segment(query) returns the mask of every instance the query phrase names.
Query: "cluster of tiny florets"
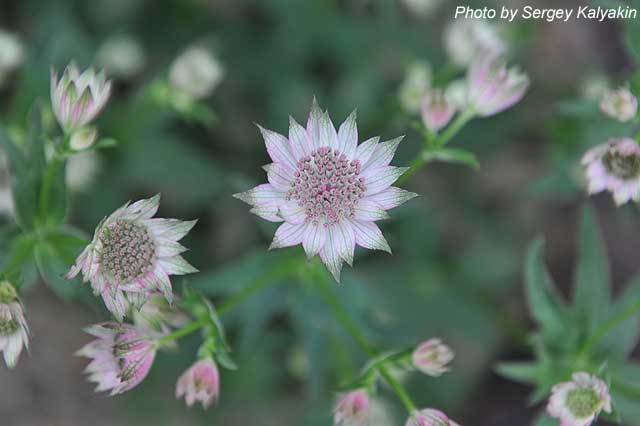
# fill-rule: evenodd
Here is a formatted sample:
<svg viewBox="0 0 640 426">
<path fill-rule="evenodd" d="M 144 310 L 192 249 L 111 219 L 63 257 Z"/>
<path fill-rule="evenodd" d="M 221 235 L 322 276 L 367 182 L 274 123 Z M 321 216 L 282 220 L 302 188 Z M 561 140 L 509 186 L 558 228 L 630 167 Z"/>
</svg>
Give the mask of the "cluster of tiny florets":
<svg viewBox="0 0 640 426">
<path fill-rule="evenodd" d="M 366 190 L 364 177 L 359 177 L 362 165 L 358 160 L 349 161 L 345 154 L 328 147 L 322 147 L 298 161 L 298 168 L 294 173 L 294 180 L 286 196 L 287 200 L 294 200 L 305 209 L 306 220 L 316 225 L 320 223 L 329 226 L 336 223 L 345 217 L 353 217 L 358 201 L 363 198 Z"/>
<path fill-rule="evenodd" d="M 640 158 L 636 155 L 624 155 L 615 151 L 608 151 L 603 158 L 603 163 L 607 171 L 611 174 L 621 179 L 631 179 L 640 176 Z"/>
<path fill-rule="evenodd" d="M 581 418 L 589 416 L 597 410 L 601 400 L 593 389 L 578 388 L 570 391 L 567 395 L 567 406 L 574 416 Z"/>
<path fill-rule="evenodd" d="M 128 221 L 118 221 L 105 228 L 100 235 L 100 240 L 102 244 L 102 264 L 114 278 L 121 282 L 126 282 L 137 278 L 146 273 L 152 267 L 155 254 L 155 245 L 148 231 L 144 226 Z"/>
<path fill-rule="evenodd" d="M 13 333 L 18 330 L 19 326 L 18 322 L 13 319 L 4 319 L 0 318 L 0 335 L 9 335 Z"/>
</svg>

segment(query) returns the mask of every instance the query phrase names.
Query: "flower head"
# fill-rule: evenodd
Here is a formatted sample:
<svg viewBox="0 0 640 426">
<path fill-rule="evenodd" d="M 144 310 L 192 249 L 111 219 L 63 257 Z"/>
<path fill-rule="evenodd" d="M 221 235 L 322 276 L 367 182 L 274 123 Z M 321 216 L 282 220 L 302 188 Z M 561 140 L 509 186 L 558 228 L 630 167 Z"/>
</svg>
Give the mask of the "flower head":
<svg viewBox="0 0 640 426">
<path fill-rule="evenodd" d="M 433 377 L 437 377 L 448 371 L 447 364 L 454 358 L 455 354 L 448 346 L 443 344 L 439 338 L 432 338 L 419 345 L 414 351 L 412 355 L 412 360 L 415 367 L 424 373 Z"/>
<path fill-rule="evenodd" d="M 191 47 L 179 56 L 172 65 L 170 72 L 170 80 L 174 87 L 188 95 L 197 99 L 209 96 L 220 83 L 224 76 L 224 69 L 219 60 L 215 57 L 207 50 L 201 47 Z"/>
<path fill-rule="evenodd" d="M 370 424 L 371 416 L 371 406 L 369 394 L 365 389 L 359 389 L 350 392 L 342 396 L 337 403 L 334 410 L 334 426 L 366 426 Z"/>
<path fill-rule="evenodd" d="M 498 57 L 488 55 L 477 58 L 472 64 L 467 74 L 468 96 L 470 107 L 477 115 L 484 117 L 493 115 L 509 108 L 521 100 L 529 86 L 529 78 L 517 68 L 511 68 L 507 69 L 505 63 Z"/>
<path fill-rule="evenodd" d="M 599 413 L 603 410 L 608 413 L 612 411 L 611 402 L 611 397 L 607 385 L 602 380 L 595 376 L 584 372 L 577 372 L 572 375 L 572 381 L 559 383 L 553 387 L 551 396 L 547 406 L 547 411 L 552 417 L 559 418 L 561 422 L 561 426 L 589 426 L 598 417 Z"/>
<path fill-rule="evenodd" d="M 608 116 L 622 122 L 626 122 L 632 120 L 637 115 L 638 107 L 638 103 L 637 99 L 629 89 L 625 87 L 622 87 L 615 90 L 608 90 L 602 97 L 600 104 L 601 111 Z"/>
<path fill-rule="evenodd" d="M 582 158 L 582 163 L 586 168 L 586 175 L 588 182 L 588 190 L 591 195 L 606 190 L 611 192 L 617 205 L 623 204 L 629 201 L 640 201 L 640 147 L 637 142 L 630 138 L 620 138 L 618 139 L 610 139 L 608 143 L 599 145 L 589 150 Z"/>
<path fill-rule="evenodd" d="M 420 411 L 414 411 L 406 422 L 405 426 L 460 426 L 448 418 L 444 413 L 440 411 L 435 409 L 428 408 Z"/>
<path fill-rule="evenodd" d="M 446 51 L 453 62 L 460 67 L 467 67 L 481 54 L 488 55 L 502 55 L 506 53 L 507 47 L 496 26 L 486 20 L 480 19 L 456 19 L 447 27 L 444 33 L 444 43 Z"/>
<path fill-rule="evenodd" d="M 184 237 L 197 221 L 182 221 L 175 219 L 153 218 L 159 207 L 159 194 L 151 198 L 126 204 L 102 221 L 96 230 L 92 241 L 79 256 L 67 275 L 68 280 L 82 272 L 83 282 L 91 282 L 95 295 L 101 295 L 107 307 L 120 322 L 124 318 L 128 302 L 138 309 L 146 302 L 150 294 L 159 290 L 170 303 L 174 299 L 169 275 L 182 275 L 198 271 L 179 255 L 187 249 L 177 242 Z"/>
<path fill-rule="evenodd" d="M 456 108 L 448 99 L 440 89 L 432 89 L 427 91 L 422 101 L 421 112 L 422 120 L 427 129 L 437 132 L 448 124 L 456 112 Z"/>
<path fill-rule="evenodd" d="M 194 364 L 178 379 L 176 387 L 176 398 L 180 398 L 184 396 L 187 404 L 190 408 L 196 402 L 200 402 L 205 409 L 209 407 L 213 402 L 218 400 L 220 388 L 219 372 L 215 362 L 211 359 L 204 359 L 198 361 Z"/>
<path fill-rule="evenodd" d="M 0 352 L 3 352 L 5 363 L 10 368 L 15 367 L 17 363 L 22 350 L 23 346 L 28 348 L 28 328 L 22 306 L 19 300 L 14 287 L 7 280 L 0 283 Z"/>
<path fill-rule="evenodd" d="M 137 386 L 147 375 L 153 363 L 156 352 L 156 346 L 153 340 L 132 325 L 112 322 L 108 322 L 91 326 L 85 329 L 86 332 L 98 338 L 80 349 L 75 355 L 93 358 L 85 370 L 88 375 L 88 380 L 97 383 L 96 392 L 111 391 L 111 395 L 123 393 Z"/>
<path fill-rule="evenodd" d="M 399 100 L 400 104 L 404 110 L 410 113 L 417 113 L 420 109 L 422 100 L 425 94 L 431 85 L 432 73 L 430 65 L 424 61 L 416 61 L 408 66 L 406 70 L 404 79 L 399 90 Z"/>
<path fill-rule="evenodd" d="M 81 73 L 75 63 L 70 63 L 59 80 L 55 71 L 51 69 L 51 100 L 54 113 L 59 123 L 66 133 L 70 133 L 90 123 L 100 112 L 106 104 L 110 96 L 111 88 L 111 82 L 106 80 L 104 72 L 96 73 L 91 67 Z"/>
<path fill-rule="evenodd" d="M 265 166 L 269 182 L 234 196 L 254 207 L 251 212 L 271 222 L 284 222 L 277 230 L 270 248 L 279 248 L 302 244 L 309 258 L 318 254 L 338 282 L 343 261 L 352 264 L 356 244 L 365 248 L 391 251 L 375 221 L 388 218 L 386 211 L 399 205 L 416 196 L 416 194 L 390 186 L 408 169 L 389 166 L 401 138 L 379 143 L 379 138 L 372 138 L 359 145 L 355 113 L 351 114 L 336 132 L 327 112 L 323 113 L 314 100 L 306 129 L 291 118 L 288 138 L 266 129 L 260 128 L 273 163 Z"/>
</svg>

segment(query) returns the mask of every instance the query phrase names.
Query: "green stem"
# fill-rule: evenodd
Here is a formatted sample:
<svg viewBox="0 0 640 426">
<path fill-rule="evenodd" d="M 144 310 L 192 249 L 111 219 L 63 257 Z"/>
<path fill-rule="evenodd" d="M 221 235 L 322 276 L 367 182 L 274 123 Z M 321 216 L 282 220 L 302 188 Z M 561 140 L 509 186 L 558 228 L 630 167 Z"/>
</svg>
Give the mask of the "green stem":
<svg viewBox="0 0 640 426">
<path fill-rule="evenodd" d="M 45 169 L 45 172 L 43 177 L 42 186 L 39 199 L 39 214 L 40 218 L 44 221 L 46 217 L 46 214 L 49 208 L 50 194 L 52 185 L 55 178 L 56 173 L 61 163 L 60 159 L 55 155 L 51 160 Z"/>
<path fill-rule="evenodd" d="M 382 376 L 384 378 L 394 391 L 405 406 L 408 412 L 411 413 L 417 410 L 417 408 L 404 388 L 400 382 L 394 377 L 390 374 L 386 366 L 380 366 L 378 370 Z"/>
<path fill-rule="evenodd" d="M 620 313 L 614 316 L 597 328 L 593 334 L 583 345 L 578 355 L 579 358 L 583 358 L 589 351 L 595 345 L 609 332 L 618 326 L 618 325 L 640 312 L 640 300 L 638 300 Z"/>
<path fill-rule="evenodd" d="M 175 340 L 181 338 L 198 330 L 208 322 L 208 318 L 204 318 L 199 320 L 191 322 L 182 328 L 177 330 L 176 331 L 157 340 L 158 347 L 165 344 Z"/>
</svg>

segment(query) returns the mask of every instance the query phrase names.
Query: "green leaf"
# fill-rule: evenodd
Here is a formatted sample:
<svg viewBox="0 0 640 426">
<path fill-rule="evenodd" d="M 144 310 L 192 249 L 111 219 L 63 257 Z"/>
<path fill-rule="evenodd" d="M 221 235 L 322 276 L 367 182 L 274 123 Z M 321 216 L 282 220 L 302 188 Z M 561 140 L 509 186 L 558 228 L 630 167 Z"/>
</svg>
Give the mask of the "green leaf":
<svg viewBox="0 0 640 426">
<path fill-rule="evenodd" d="M 68 203 L 65 176 L 66 162 L 58 160 L 52 160 L 46 167 L 40 191 L 39 208 L 39 214 L 40 222 L 49 226 L 62 224 L 66 216 Z"/>
<path fill-rule="evenodd" d="M 612 357 L 615 359 L 624 360 L 633 350 L 637 345 L 640 338 L 640 315 L 635 315 L 620 324 L 608 333 L 603 339 L 599 347 L 607 356 L 607 358 Z M 612 318 L 628 309 L 635 301 L 640 300 L 640 277 L 628 285 L 622 293 L 618 297 L 610 308 L 609 317 Z"/>
<path fill-rule="evenodd" d="M 23 269 L 29 265 L 33 260 L 33 258 L 36 241 L 32 234 L 20 234 L 15 237 L 10 244 L 6 255 L 6 259 L 3 263 L 2 269 L 5 275 L 5 278 L 14 283 L 14 285 L 19 283 L 23 277 Z"/>
<path fill-rule="evenodd" d="M 424 158 L 426 162 L 435 161 L 440 161 L 450 163 L 457 163 L 467 165 L 477 169 L 480 167 L 479 162 L 474 154 L 464 149 L 450 148 L 435 148 L 424 153 Z"/>
<path fill-rule="evenodd" d="M 574 310 L 578 324 L 587 326 L 583 331 L 587 336 L 592 334 L 596 327 L 607 317 L 611 296 L 611 282 L 606 252 L 595 217 L 593 209 L 589 205 L 584 209 L 580 233 L 579 254 L 575 275 L 575 285 L 573 295 Z"/>
<path fill-rule="evenodd" d="M 496 368 L 496 372 L 501 375 L 514 381 L 529 384 L 534 384 L 538 382 L 540 374 L 540 368 L 538 364 L 534 362 L 507 362 L 505 363 L 500 363 Z"/>
</svg>

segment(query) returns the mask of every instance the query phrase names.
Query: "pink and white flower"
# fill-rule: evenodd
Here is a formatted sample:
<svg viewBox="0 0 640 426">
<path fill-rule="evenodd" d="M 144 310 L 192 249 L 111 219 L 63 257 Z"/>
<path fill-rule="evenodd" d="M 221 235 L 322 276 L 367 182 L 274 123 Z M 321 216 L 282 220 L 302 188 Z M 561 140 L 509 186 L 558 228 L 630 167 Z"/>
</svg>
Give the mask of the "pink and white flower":
<svg viewBox="0 0 640 426">
<path fill-rule="evenodd" d="M 371 424 L 371 406 L 369 394 L 365 389 L 359 389 L 347 393 L 340 398 L 335 407 L 334 412 L 334 426 L 366 426 Z"/>
<path fill-rule="evenodd" d="M 608 90 L 603 96 L 600 103 L 601 111 L 606 115 L 621 122 L 626 122 L 631 120 L 636 117 L 638 110 L 638 103 L 637 99 L 629 89 L 625 87 L 621 87 L 615 90 Z"/>
<path fill-rule="evenodd" d="M 501 58 L 490 55 L 481 55 L 471 65 L 467 74 L 467 92 L 469 106 L 476 115 L 483 117 L 494 115 L 509 108 L 521 100 L 530 85 L 529 78 L 517 68 L 508 68 Z"/>
<path fill-rule="evenodd" d="M 552 393 L 547 406 L 547 411 L 552 417 L 559 418 L 561 426 L 588 426 L 592 424 L 598 416 L 602 410 L 608 413 L 612 412 L 611 397 L 606 383 L 597 377 L 584 372 L 577 372 L 572 375 L 572 381 L 559 383 L 552 388 Z"/>
<path fill-rule="evenodd" d="M 180 254 L 188 249 L 178 243 L 193 227 L 197 221 L 182 221 L 175 219 L 152 218 L 158 210 L 160 195 L 138 201 L 132 204 L 127 203 L 101 222 L 95 232 L 92 241 L 82 252 L 66 276 L 70 280 L 82 272 L 83 282 L 90 282 L 95 294 L 102 297 L 108 309 L 121 322 L 126 314 L 127 302 L 139 309 L 145 303 L 151 294 L 158 291 L 171 303 L 173 296 L 169 275 L 180 275 L 197 272 Z"/>
<path fill-rule="evenodd" d="M 456 108 L 449 100 L 440 89 L 432 89 L 427 91 L 422 101 L 421 112 L 422 120 L 426 128 L 434 132 L 437 132 L 448 124 L 455 114 Z"/>
<path fill-rule="evenodd" d="M 147 375 L 153 363 L 157 349 L 155 341 L 130 324 L 110 322 L 89 326 L 85 331 L 98 338 L 79 350 L 75 355 L 93 358 L 85 370 L 88 375 L 88 381 L 97 383 L 96 392 L 111 391 L 111 395 L 123 393 L 137 386 Z"/>
<path fill-rule="evenodd" d="M 437 377 L 448 371 L 447 365 L 452 361 L 455 355 L 453 351 L 438 338 L 432 338 L 419 345 L 414 351 L 412 355 L 412 361 L 414 366 L 423 373 L 433 377 Z"/>
<path fill-rule="evenodd" d="M 203 359 L 198 361 L 192 366 L 178 379 L 176 387 L 176 398 L 180 398 L 184 396 L 186 403 L 190 407 L 196 402 L 200 402 L 204 409 L 208 408 L 212 403 L 218 400 L 220 389 L 220 381 L 218 368 L 212 359 Z"/>
<path fill-rule="evenodd" d="M 269 182 L 234 196 L 252 206 L 251 212 L 269 221 L 284 223 L 277 229 L 270 249 L 302 245 L 309 258 L 318 254 L 338 282 L 343 262 L 352 263 L 356 244 L 365 248 L 390 252 L 389 246 L 375 222 L 389 217 L 386 211 L 414 198 L 416 194 L 390 186 L 408 169 L 389 165 L 402 138 L 379 143 L 379 137 L 372 138 L 358 145 L 358 135 L 355 112 L 350 115 L 336 132 L 327 112 L 322 112 L 314 99 L 306 129 L 291 118 L 288 138 L 277 133 L 260 127 L 269 155 L 274 162 L 264 167 Z"/>
<path fill-rule="evenodd" d="M 111 90 L 111 82 L 106 80 L 104 72 L 96 73 L 92 67 L 81 73 L 74 62 L 68 65 L 60 79 L 52 68 L 51 73 L 51 98 L 53 110 L 57 120 L 66 133 L 70 133 L 88 124 L 99 114 L 106 104 L 110 96 Z"/>
<path fill-rule="evenodd" d="M 10 368 L 14 368 L 17 364 L 20 355 L 24 346 L 28 349 L 28 328 L 23 309 L 14 287 L 7 281 L 0 282 L 0 350 L 3 354 L 6 365 Z"/>
<path fill-rule="evenodd" d="M 636 141 L 630 138 L 613 138 L 606 143 L 597 146 L 586 152 L 582 159 L 582 163 L 586 169 L 586 175 L 588 182 L 588 193 L 593 194 L 606 190 L 612 193 L 616 204 L 620 205 L 632 200 L 640 202 L 640 147 Z"/>
<path fill-rule="evenodd" d="M 434 409 L 428 408 L 418 411 L 414 411 L 406 422 L 405 426 L 459 426 L 458 424 L 448 418 L 442 411 Z"/>
</svg>

